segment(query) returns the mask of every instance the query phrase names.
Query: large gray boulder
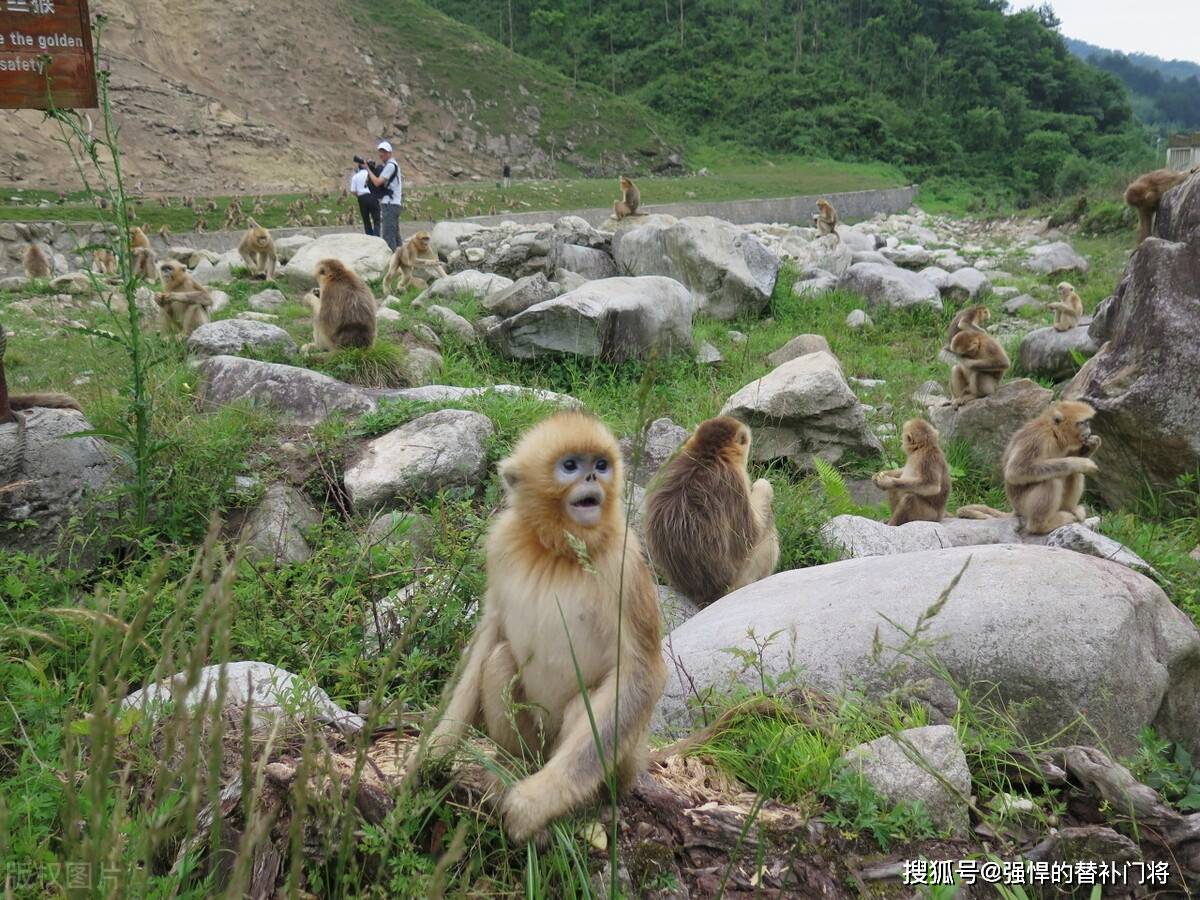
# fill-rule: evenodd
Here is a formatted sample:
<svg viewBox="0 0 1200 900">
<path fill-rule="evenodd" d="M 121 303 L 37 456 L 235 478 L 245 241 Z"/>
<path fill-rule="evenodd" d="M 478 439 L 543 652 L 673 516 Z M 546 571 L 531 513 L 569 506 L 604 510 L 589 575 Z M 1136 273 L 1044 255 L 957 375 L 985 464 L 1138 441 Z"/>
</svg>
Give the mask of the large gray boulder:
<svg viewBox="0 0 1200 900">
<path fill-rule="evenodd" d="M 481 304 L 486 313 L 503 318 L 508 318 L 518 314 L 535 305 L 558 296 L 562 291 L 556 283 L 550 281 L 544 273 L 539 272 L 519 279 L 500 291 L 489 293 L 482 298 Z"/>
<path fill-rule="evenodd" d="M 249 559 L 281 565 L 303 562 L 311 558 L 312 552 L 303 531 L 320 524 L 321 518 L 306 497 L 290 485 L 279 483 L 269 487 L 260 501 L 246 516 L 239 535 Z"/>
<path fill-rule="evenodd" d="M 886 306 L 892 308 L 905 308 L 918 305 L 927 305 L 939 310 L 943 308 L 938 289 L 930 282 L 918 274 L 893 265 L 887 266 L 874 263 L 862 262 L 851 266 L 841 280 L 840 289 L 861 294 L 871 307 Z"/>
<path fill-rule="evenodd" d="M 558 246 L 555 261 L 555 269 L 565 269 L 575 273 L 589 280 L 594 280 L 614 277 L 619 274 L 617 267 L 611 255 L 603 250 L 567 243 Z"/>
<path fill-rule="evenodd" d="M 827 235 L 813 239 L 804 238 L 798 233 L 801 229 L 793 229 L 793 233 L 783 238 L 779 246 L 780 255 L 794 262 L 801 273 L 818 270 L 840 278 L 853 262 L 853 252 L 847 244 L 836 236 Z"/>
<path fill-rule="evenodd" d="M 321 236 L 299 247 L 289 261 L 277 274 L 296 291 L 306 291 L 316 286 L 315 269 L 322 260 L 329 258 L 337 259 L 361 278 L 367 281 L 380 278 L 385 274 L 393 252 L 381 238 L 360 233 L 340 233 Z"/>
<path fill-rule="evenodd" d="M 551 223 L 520 224 L 505 222 L 459 238 L 459 250 L 448 255 L 448 268 L 453 272 L 468 268 L 477 268 L 486 272 L 498 274 L 514 280 L 541 271 L 548 275 L 552 274 L 558 249 L 564 240 Z"/>
<path fill-rule="evenodd" d="M 133 692 L 122 701 L 122 709 L 141 709 L 146 715 L 156 718 L 174 704 L 192 711 L 203 703 L 214 714 L 214 707 L 223 688 L 223 715 L 228 715 L 235 721 L 242 721 L 242 711 L 249 705 L 251 726 L 256 731 L 271 728 L 278 719 L 298 726 L 310 717 L 350 735 L 360 731 L 365 723 L 360 717 L 340 707 L 322 690 L 278 666 L 258 661 L 239 661 L 203 667 L 198 673 L 196 683 L 186 692 L 188 673 L 182 672 Z"/>
<path fill-rule="evenodd" d="M 1133 253 L 1108 315 L 1109 341 L 1084 365 L 1065 392 L 1065 397 L 1087 401 L 1098 410 L 1092 427 L 1104 440 L 1095 457 L 1102 476 L 1091 481 L 1110 505 L 1119 506 L 1133 501 L 1146 489 L 1172 489 L 1178 477 L 1200 469 L 1200 343 L 1194 336 L 1200 332 L 1200 234 L 1193 233 L 1188 243 L 1149 238 Z M 1200 221 L 1200 190 L 1195 177 L 1181 187 L 1190 188 L 1172 207 L 1173 222 L 1182 230 L 1189 222 Z"/>
<path fill-rule="evenodd" d="M 485 478 L 487 471 L 487 448 L 495 429 L 489 417 L 473 411 L 446 409 L 421 416 L 369 442 L 358 459 L 344 473 L 344 484 L 354 508 L 360 510 L 386 505 L 395 506 L 431 497 L 445 489 L 473 491 Z"/>
<path fill-rule="evenodd" d="M 900 244 L 895 247 L 885 247 L 880 250 L 880 254 L 897 266 L 918 271 L 932 264 L 934 260 L 933 254 L 925 248 L 917 244 Z"/>
<path fill-rule="evenodd" d="M 486 337 L 499 352 L 517 359 L 566 354 L 602 358 L 618 361 L 689 351 L 692 346 L 692 322 L 696 309 L 695 299 L 683 285 L 671 278 L 648 276 L 612 278 L 589 282 L 581 287 L 535 305 L 491 328 Z"/>
<path fill-rule="evenodd" d="M 888 735 L 853 748 L 844 755 L 843 760 L 891 803 L 921 804 L 936 827 L 962 840 L 968 836 L 970 822 L 968 808 L 972 785 L 965 753 L 954 728 L 948 725 L 929 725 Z"/>
<path fill-rule="evenodd" d="M 621 272 L 633 275 L 662 275 L 679 281 L 695 295 L 704 314 L 721 319 L 731 319 L 742 315 L 762 313 L 770 302 L 781 261 L 748 230 L 713 217 L 688 217 L 668 227 L 645 227 L 624 231 L 619 242 L 614 241 L 616 265 Z"/>
<path fill-rule="evenodd" d="M 1189 242 L 1194 245 L 1200 238 L 1200 173 L 1195 173 L 1185 181 L 1168 191 L 1161 199 L 1155 218 L 1154 234 L 1159 238 L 1174 242 Z"/>
<path fill-rule="evenodd" d="M 443 221 L 435 224 L 431 233 L 431 244 L 439 256 L 444 260 L 449 258 L 450 254 L 459 249 L 459 240 L 470 236 L 484 230 L 484 226 L 474 223 L 454 221 Z"/>
<path fill-rule="evenodd" d="M 1002 384 L 993 395 L 971 401 L 956 409 L 947 401 L 935 400 L 928 410 L 929 419 L 939 432 L 943 447 L 954 439 L 966 443 L 978 459 L 999 469 L 1000 460 L 1011 436 L 1023 425 L 1041 413 L 1053 398 L 1052 392 L 1029 379 L 1017 379 Z"/>
<path fill-rule="evenodd" d="M 204 357 L 224 355 L 238 355 L 248 352 L 278 351 L 287 354 L 295 354 L 299 348 L 287 331 L 273 324 L 241 318 L 236 318 L 207 323 L 198 327 L 187 339 L 187 349 L 192 355 Z"/>
<path fill-rule="evenodd" d="M 882 445 L 867 425 L 864 409 L 846 381 L 837 360 L 830 353 L 819 351 L 790 360 L 736 392 L 724 405 L 720 414 L 733 416 L 751 427 L 754 437 L 751 446 L 751 458 L 761 461 L 785 458 L 804 468 L 810 467 L 815 455 L 835 464 L 848 453 L 873 457 L 882 451 Z"/>
<path fill-rule="evenodd" d="M 901 554 L 951 547 L 1005 544 L 1026 544 L 1059 547 L 1109 560 L 1147 574 L 1153 574 L 1154 570 L 1146 561 L 1120 543 L 1079 523 L 1064 526 L 1046 535 L 1032 535 L 1022 532 L 1015 516 L 977 520 L 948 517 L 937 523 L 920 521 L 892 527 L 885 522 L 854 515 L 838 515 L 820 528 L 820 542 L 844 558 Z"/>
<path fill-rule="evenodd" d="M 375 409 L 377 403 L 368 392 L 309 369 L 258 361 L 236 356 L 211 356 L 197 365 L 199 376 L 198 403 L 202 409 L 211 409 L 239 402 L 263 407 L 278 413 L 298 425 L 309 426 L 317 424 L 333 413 L 355 416 Z"/>
<path fill-rule="evenodd" d="M 899 690 L 928 704 L 935 724 L 945 723 L 958 709 L 958 694 L 924 659 L 930 653 L 959 688 L 1006 707 L 1027 738 L 1102 745 L 1117 755 L 1136 750 L 1139 730 L 1149 725 L 1194 753 L 1200 750 L 1200 639 L 1195 626 L 1151 580 L 1114 563 L 1055 548 L 1001 545 L 957 548 L 849 560 L 775 575 L 729 594 L 674 630 L 663 644 L 670 677 L 655 721 L 660 732 L 690 730 L 699 707 L 713 708 L 718 697 L 738 682 L 754 690 L 789 672 L 802 683 L 835 694 L 858 690 L 873 698 Z M 915 659 L 897 650 L 909 642 L 901 629 L 912 630 L 961 572 L 961 579 L 937 614 L 925 618 Z"/>
<path fill-rule="evenodd" d="M 776 367 L 806 354 L 821 351 L 832 354 L 829 344 L 824 336 L 817 334 L 801 334 L 791 339 L 777 350 L 768 355 L 766 359 L 769 365 Z"/>
<path fill-rule="evenodd" d="M 1043 276 L 1055 276 L 1075 273 L 1086 274 L 1090 267 L 1088 261 L 1074 250 L 1069 243 L 1059 242 L 1036 245 L 1029 248 L 1024 266 L 1027 270 Z"/>
<path fill-rule="evenodd" d="M 619 443 L 626 468 L 625 476 L 627 480 L 644 487 L 648 485 L 662 466 L 688 437 L 689 431 L 668 418 L 664 417 L 655 420 L 646 427 L 644 440 L 638 435 L 621 439 Z M 634 469 L 635 455 L 638 466 Z"/>
<path fill-rule="evenodd" d="M 514 397 L 536 401 L 567 409 L 581 408 L 582 404 L 576 397 L 551 391 L 506 384 L 470 388 L 455 386 L 431 384 L 412 388 L 372 390 L 368 392 L 374 397 L 382 399 L 397 399 L 431 403 L 452 403 L 492 395 Z"/>
<path fill-rule="evenodd" d="M 24 417 L 24 428 L 14 423 L 0 424 L 0 547 L 13 551 L 42 554 L 68 550 L 73 536 L 66 529 L 72 519 L 92 511 L 102 512 L 107 505 L 104 495 L 119 485 L 121 474 L 118 454 L 113 447 L 97 437 L 68 437 L 93 428 L 83 415 L 72 410 L 34 408 L 18 414 Z"/>
<path fill-rule="evenodd" d="M 504 276 L 470 269 L 465 269 L 438 280 L 414 299 L 414 303 L 453 302 L 465 296 L 476 297 L 485 302 L 513 285 L 513 280 Z"/>
<path fill-rule="evenodd" d="M 1080 355 L 1085 359 L 1093 355 L 1100 348 L 1089 332 L 1091 318 L 1084 317 L 1078 325 L 1065 331 L 1058 331 L 1051 327 L 1040 328 L 1029 333 L 1023 338 L 1019 349 L 1017 367 L 1024 373 L 1057 381 L 1071 376 L 1080 369 L 1081 363 L 1076 361 L 1076 356 Z"/>
<path fill-rule="evenodd" d="M 288 299 L 282 291 L 272 288 L 255 293 L 248 298 L 248 304 L 251 310 L 262 312 L 275 312 L 280 307 L 287 303 Z"/>
<path fill-rule="evenodd" d="M 276 252 L 277 262 L 282 265 L 286 264 L 300 248 L 310 243 L 316 238 L 312 235 L 300 234 L 273 239 Z"/>
</svg>

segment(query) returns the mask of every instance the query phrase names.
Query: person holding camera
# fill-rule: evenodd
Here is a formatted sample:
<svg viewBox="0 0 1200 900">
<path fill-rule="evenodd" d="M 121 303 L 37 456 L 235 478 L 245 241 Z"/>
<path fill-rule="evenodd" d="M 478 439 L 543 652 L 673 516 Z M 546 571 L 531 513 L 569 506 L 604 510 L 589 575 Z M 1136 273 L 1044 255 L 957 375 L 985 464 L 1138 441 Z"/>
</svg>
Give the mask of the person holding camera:
<svg viewBox="0 0 1200 900">
<path fill-rule="evenodd" d="M 350 179 L 349 192 L 357 200 L 364 227 L 365 234 L 373 236 L 380 236 L 380 205 L 379 198 L 373 195 L 368 186 L 368 165 L 366 160 L 358 155 L 352 158 L 358 167 Z"/>
<path fill-rule="evenodd" d="M 368 165 L 367 181 L 371 194 L 377 198 L 380 206 L 380 214 L 383 238 L 391 249 L 395 250 L 399 243 L 399 218 L 402 202 L 402 185 L 398 162 L 394 159 L 392 145 L 384 139 L 377 146 L 379 161 L 377 165 Z"/>
</svg>

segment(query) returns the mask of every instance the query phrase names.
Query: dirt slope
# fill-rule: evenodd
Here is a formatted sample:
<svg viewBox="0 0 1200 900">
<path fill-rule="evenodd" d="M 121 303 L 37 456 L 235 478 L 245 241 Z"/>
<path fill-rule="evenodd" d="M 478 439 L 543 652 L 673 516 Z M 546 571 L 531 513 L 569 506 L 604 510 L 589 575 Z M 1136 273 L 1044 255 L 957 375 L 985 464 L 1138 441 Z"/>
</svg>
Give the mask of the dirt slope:
<svg viewBox="0 0 1200 900">
<path fill-rule="evenodd" d="M 101 58 L 111 71 L 112 92 L 131 185 L 140 192 L 206 194 L 336 188 L 345 181 L 351 154 L 368 152 L 382 135 L 394 141 L 407 179 L 423 184 L 479 175 L 494 180 L 505 157 L 520 174 L 547 175 L 559 170 L 604 173 L 662 167 L 670 151 L 652 130 L 646 110 L 593 89 L 575 90 L 568 80 L 511 53 L 489 39 L 413 0 L 161 0 L 152 4 L 127 0 L 94 0 L 92 11 L 109 17 L 101 42 Z M 0 111 L 0 183 L 26 187 L 79 187 L 64 150 L 53 141 L 58 131 L 33 111 Z"/>
</svg>

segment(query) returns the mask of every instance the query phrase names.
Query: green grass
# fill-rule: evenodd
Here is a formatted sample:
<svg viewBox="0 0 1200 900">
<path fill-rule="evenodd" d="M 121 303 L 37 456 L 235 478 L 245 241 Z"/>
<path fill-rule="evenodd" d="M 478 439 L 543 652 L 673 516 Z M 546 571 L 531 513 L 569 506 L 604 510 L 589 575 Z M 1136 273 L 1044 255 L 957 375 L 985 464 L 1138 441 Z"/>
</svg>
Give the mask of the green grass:
<svg viewBox="0 0 1200 900">
<path fill-rule="evenodd" d="M 696 168 L 709 167 L 709 175 L 676 177 L 642 176 L 637 179 L 646 205 L 682 202 L 720 201 L 805 195 L 901 186 L 906 182 L 898 170 L 883 164 L 837 162 L 786 157 L 731 156 L 713 151 L 698 153 Z M 552 180 L 516 180 L 507 191 L 492 182 L 437 184 L 406 188 L 404 219 L 422 221 L 485 214 L 608 207 L 620 196 L 615 178 L 564 177 Z M 100 214 L 80 192 L 67 193 L 61 203 L 57 192 L 9 189 L 0 196 L 0 221 L 97 221 Z M 208 231 L 222 228 L 232 196 L 197 197 L 199 211 L 181 206 L 178 199 L 139 198 L 135 202 L 138 223 L 149 232 L 156 232 L 165 224 L 174 232 L 191 232 L 202 219 Z M 345 195 L 274 194 L 262 196 L 263 212 L 254 218 L 268 228 L 283 227 L 295 222 L 288 214 L 289 205 L 299 200 L 304 206 L 299 218 L 311 217 L 315 224 L 336 224 L 351 212 L 357 225 L 357 205 Z M 244 214 L 250 214 L 256 198 L 239 198 Z M 202 207 L 211 199 L 217 208 L 209 213 Z"/>
<path fill-rule="evenodd" d="M 204 896 L 210 886 L 202 879 L 186 883 L 140 865 L 151 848 L 170 853 L 195 818 L 188 804 L 207 798 L 203 786 L 157 764 L 153 732 L 108 714 L 99 689 L 143 682 L 168 662 L 181 668 L 189 656 L 267 660 L 312 680 L 346 708 L 382 696 L 393 711 L 433 705 L 470 631 L 485 584 L 480 541 L 500 494 L 492 477 L 476 497 L 436 497 L 414 507 L 431 522 L 432 550 L 418 558 L 410 541 L 365 545 L 368 518 L 341 508 L 340 473 L 363 438 L 381 434 L 437 406 L 390 402 L 355 422 L 334 418 L 307 435 L 260 411 L 234 407 L 203 415 L 194 409 L 195 377 L 178 342 L 151 337 L 150 390 L 157 403 L 153 439 L 168 442 L 153 466 L 154 504 L 145 530 L 116 526 L 118 553 L 85 570 L 60 570 L 45 560 L 0 552 L 0 856 L 50 864 L 81 841 L 115 855 L 145 880 L 142 895 Z M 910 397 L 923 382 L 947 377 L 935 355 L 953 310 L 872 310 L 874 329 L 852 332 L 843 321 L 862 299 L 841 292 L 803 301 L 790 293 L 795 273 L 784 268 L 766 319 L 697 322 L 696 338 L 714 343 L 727 359 L 719 368 L 698 365 L 685 355 L 653 363 L 614 364 L 580 359 L 517 361 L 443 334 L 441 383 L 475 387 L 504 382 L 571 393 L 625 436 L 645 419 L 667 414 L 689 429 L 718 411 L 730 394 L 770 370 L 764 356 L 800 333 L 824 334 L 848 377 L 883 379 L 884 385 L 857 389 L 874 425 L 895 425 L 923 412 Z M 723 771 L 768 797 L 796 804 L 872 848 L 923 838 L 933 833 L 921 809 L 891 807 L 846 773 L 838 760 L 857 743 L 927 721 L 915 708 L 850 699 L 739 719 L 704 749 Z M 590 851 L 576 833 L 585 816 L 558 827 L 549 848 L 526 852 L 509 847 L 490 821 L 457 814 L 436 785 L 413 795 L 382 823 L 361 828 L 359 854 L 305 872 L 310 890 L 405 895 L 432 893 L 439 877 L 430 834 L 464 828 L 462 860 L 450 869 L 451 894 L 585 896 Z M 69 324 L 111 327 L 105 313 L 84 302 L 63 303 L 39 292 L 0 292 L 0 318 L 11 331 L 7 370 L 13 390 L 66 389 L 78 396 L 97 428 L 113 427 L 126 415 L 125 362 L 118 350 Z M 248 501 L 233 489 L 238 474 L 295 484 L 323 509 L 323 521 L 307 535 L 315 552 L 308 561 L 278 568 L 240 561 L 221 591 L 190 574 L 214 512 L 236 517 Z M 1194 479 L 1105 518 L 1104 528 L 1157 566 L 1170 597 L 1193 617 L 1200 617 L 1197 565 L 1187 554 L 1200 540 Z M 753 469 L 774 483 L 784 569 L 830 561 L 816 534 L 831 515 L 852 509 L 840 485 L 901 460 L 894 436 L 881 460 L 853 460 L 815 476 L 778 463 Z M 980 807 L 1005 793 L 1031 794 L 1042 823 L 1062 813 L 1055 793 L 1015 783 L 1011 775 L 1030 748 L 993 698 L 958 689 L 957 729 L 967 750 Z M 132 728 L 140 755 L 133 771 L 160 792 L 142 792 L 136 779 L 117 810 L 109 771 L 79 772 L 78 782 L 97 790 L 75 814 L 91 824 L 86 835 L 67 838 L 66 751 L 82 747 L 71 727 L 102 737 L 104 728 Z M 372 605 L 413 582 L 421 584 L 392 657 L 362 656 L 364 614 Z M 535 400 L 492 395 L 453 405 L 485 412 L 497 427 L 488 452 L 493 464 L 550 408 Z M 382 351 L 323 360 L 323 369 L 380 383 L 373 368 L 393 362 L 405 328 L 425 317 L 407 306 L 412 290 L 400 299 L 401 322 L 381 324 Z M 1094 266 L 1077 284 L 1089 309 L 1112 289 L 1129 247 L 1124 236 L 1075 240 Z M 974 501 L 1003 506 L 1001 487 L 965 446 L 946 447 L 955 482 L 951 506 Z M 1149 744 L 1141 765 L 1175 787 L 1194 776 L 1189 762 Z M 300 345 L 312 337 L 307 308 L 292 301 L 278 309 L 278 322 Z M 226 286 L 232 302 L 218 317 L 236 316 L 264 284 L 238 280 Z M 145 610 L 136 641 L 116 622 L 54 612 L 57 608 L 103 611 L 124 622 Z M 346 821 L 313 799 L 312 822 Z M 1021 290 L 1049 288 L 1052 280 L 1016 274 Z M 475 300 L 448 303 L 470 319 L 480 312 Z M 758 181 L 765 193 L 778 183 L 774 169 Z M 635 401 L 641 384 L 650 385 L 645 405 Z M 745 345 L 733 342 L 731 328 L 748 336 Z M 316 366 L 295 354 L 278 360 Z M 853 506 L 852 510 L 882 517 L 882 510 Z M 70 726 L 86 713 L 95 724 Z M 31 896 L 52 890 L 39 881 Z"/>
</svg>

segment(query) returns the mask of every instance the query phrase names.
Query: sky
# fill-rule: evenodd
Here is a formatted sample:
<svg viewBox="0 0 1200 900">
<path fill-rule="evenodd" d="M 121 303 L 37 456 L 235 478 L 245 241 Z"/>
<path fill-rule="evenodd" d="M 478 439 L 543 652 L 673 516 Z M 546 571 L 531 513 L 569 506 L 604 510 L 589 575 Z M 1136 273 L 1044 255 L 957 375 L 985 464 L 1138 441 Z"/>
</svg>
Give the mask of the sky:
<svg viewBox="0 0 1200 900">
<path fill-rule="evenodd" d="M 1200 63 L 1200 0 L 1049 0 L 1062 24 L 1061 32 L 1066 36 L 1127 53 L 1142 52 L 1168 59 L 1183 59 Z M 1013 8 L 1022 9 L 1040 5 L 1041 0 L 1013 0 Z"/>
</svg>

